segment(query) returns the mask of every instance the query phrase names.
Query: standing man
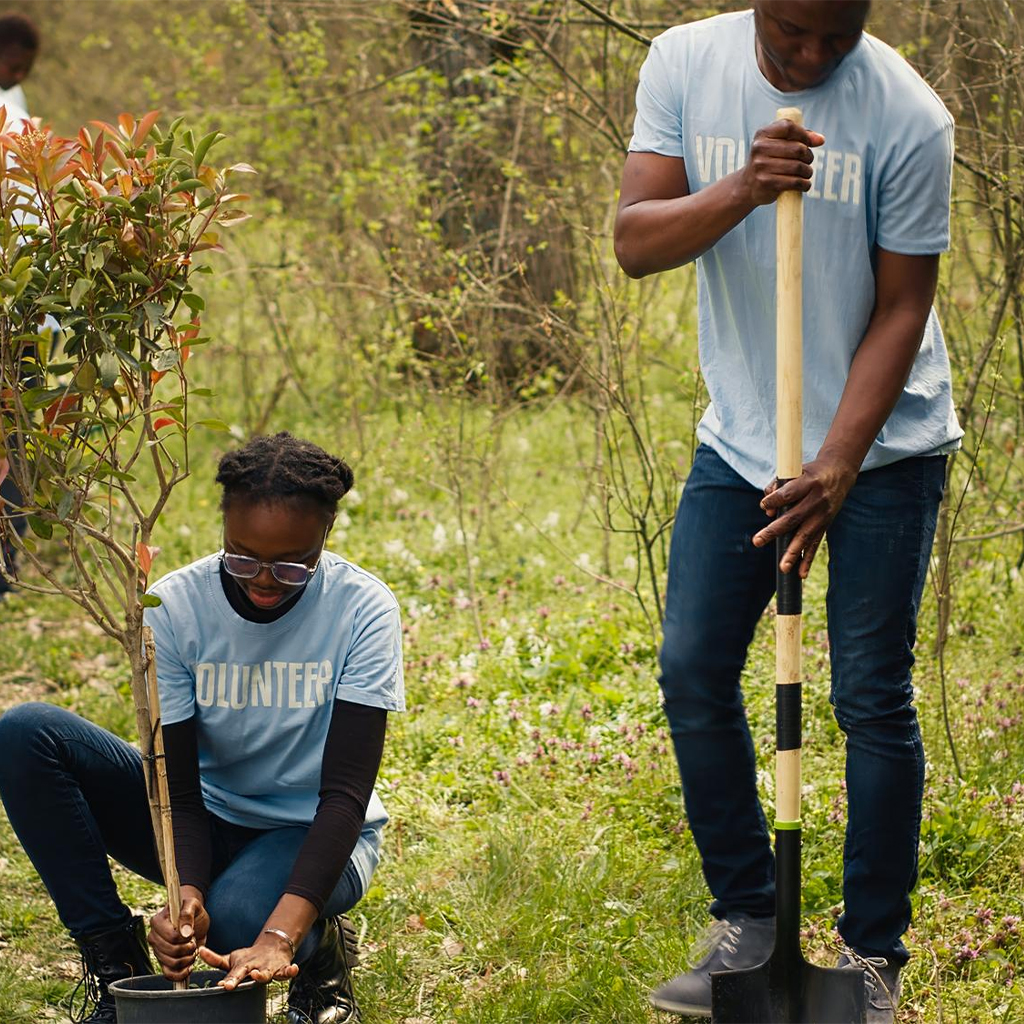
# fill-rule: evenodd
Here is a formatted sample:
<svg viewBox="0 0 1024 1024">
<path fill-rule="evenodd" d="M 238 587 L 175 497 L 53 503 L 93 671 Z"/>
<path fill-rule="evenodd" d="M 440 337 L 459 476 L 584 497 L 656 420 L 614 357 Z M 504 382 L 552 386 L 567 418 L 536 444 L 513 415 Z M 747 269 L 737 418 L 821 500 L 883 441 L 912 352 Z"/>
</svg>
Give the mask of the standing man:
<svg viewBox="0 0 1024 1024">
<path fill-rule="evenodd" d="M 925 763 L 910 681 L 916 625 L 947 461 L 962 435 L 954 412 L 947 352 L 933 305 L 940 253 L 948 247 L 953 122 L 939 98 L 894 50 L 863 31 L 868 0 L 754 0 L 753 9 L 676 27 L 655 39 L 640 75 L 634 132 L 624 170 L 615 234 L 616 255 L 625 272 L 638 278 L 698 260 L 699 358 L 711 401 L 697 429 L 700 443 L 682 496 L 672 537 L 660 677 L 689 821 L 712 896 L 712 924 L 703 959 L 651 993 L 655 1008 L 698 1017 L 711 1012 L 711 971 L 753 966 L 767 960 L 774 943 L 774 858 L 756 788 L 755 756 L 742 702 L 740 676 L 754 629 L 775 588 L 774 538 L 793 532 L 780 568 L 806 576 L 823 537 L 828 539 L 831 700 L 846 741 L 849 814 L 844 851 L 843 965 L 864 963 L 871 1024 L 893 1022 L 915 878 Z M 775 199 L 785 189 L 804 192 L 804 468 L 800 478 L 775 488 Z M 800 106 L 808 129 L 774 118 L 781 106 Z"/>
</svg>

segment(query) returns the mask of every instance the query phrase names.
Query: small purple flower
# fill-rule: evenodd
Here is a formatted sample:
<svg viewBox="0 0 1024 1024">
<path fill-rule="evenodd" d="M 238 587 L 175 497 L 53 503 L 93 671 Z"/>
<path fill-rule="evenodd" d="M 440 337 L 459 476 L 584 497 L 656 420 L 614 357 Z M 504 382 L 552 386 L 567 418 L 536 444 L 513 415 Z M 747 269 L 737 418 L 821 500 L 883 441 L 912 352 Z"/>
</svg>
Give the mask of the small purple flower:
<svg viewBox="0 0 1024 1024">
<path fill-rule="evenodd" d="M 981 954 L 981 946 L 972 946 L 964 943 L 956 953 L 956 960 L 962 963 L 977 960 Z"/>
</svg>

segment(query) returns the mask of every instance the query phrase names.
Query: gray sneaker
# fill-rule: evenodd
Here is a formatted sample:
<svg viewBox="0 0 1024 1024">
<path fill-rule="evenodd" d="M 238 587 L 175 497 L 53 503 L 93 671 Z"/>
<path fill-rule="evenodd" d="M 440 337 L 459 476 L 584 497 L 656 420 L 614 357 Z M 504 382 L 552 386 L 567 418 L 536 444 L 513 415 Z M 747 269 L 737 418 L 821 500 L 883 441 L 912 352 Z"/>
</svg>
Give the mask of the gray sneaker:
<svg viewBox="0 0 1024 1024">
<path fill-rule="evenodd" d="M 851 950 L 847 950 L 838 958 L 837 968 L 858 967 L 864 970 L 867 1011 L 866 1024 L 894 1024 L 896 1010 L 898 1006 L 901 988 L 899 965 L 890 965 L 886 959 L 877 957 L 863 957 Z"/>
<path fill-rule="evenodd" d="M 652 1006 L 660 1010 L 684 1016 L 704 1017 L 711 1015 L 712 993 L 711 972 L 755 967 L 767 961 L 773 951 L 775 936 L 775 917 L 753 918 L 744 914 L 735 914 L 731 918 L 714 921 L 700 936 L 691 951 L 691 958 L 698 958 L 689 970 L 678 975 L 651 992 L 649 999 Z"/>
</svg>

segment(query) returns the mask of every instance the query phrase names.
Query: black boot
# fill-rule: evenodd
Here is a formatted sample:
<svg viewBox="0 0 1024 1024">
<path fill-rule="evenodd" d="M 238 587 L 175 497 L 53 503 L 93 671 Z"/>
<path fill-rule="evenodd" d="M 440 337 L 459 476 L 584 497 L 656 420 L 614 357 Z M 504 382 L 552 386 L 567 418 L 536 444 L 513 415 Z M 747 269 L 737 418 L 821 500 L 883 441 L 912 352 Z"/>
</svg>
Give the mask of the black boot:
<svg viewBox="0 0 1024 1024">
<path fill-rule="evenodd" d="M 71 1020 L 85 1024 L 117 1024 L 114 996 L 108 990 L 109 984 L 129 977 L 152 974 L 153 970 L 148 951 L 145 923 L 143 917 L 135 916 L 127 923 L 112 929 L 87 935 L 76 940 L 82 955 L 84 975 L 70 998 Z M 77 1016 L 74 1006 L 78 992 L 84 984 L 85 998 Z M 91 1006 L 93 1011 L 86 1016 Z"/>
<path fill-rule="evenodd" d="M 287 1019 L 288 1024 L 359 1024 L 360 1014 L 353 991 L 351 971 L 358 963 L 358 944 L 354 927 L 346 916 L 325 919 L 321 940 L 310 958 L 300 966 L 300 974 L 290 982 Z"/>
</svg>

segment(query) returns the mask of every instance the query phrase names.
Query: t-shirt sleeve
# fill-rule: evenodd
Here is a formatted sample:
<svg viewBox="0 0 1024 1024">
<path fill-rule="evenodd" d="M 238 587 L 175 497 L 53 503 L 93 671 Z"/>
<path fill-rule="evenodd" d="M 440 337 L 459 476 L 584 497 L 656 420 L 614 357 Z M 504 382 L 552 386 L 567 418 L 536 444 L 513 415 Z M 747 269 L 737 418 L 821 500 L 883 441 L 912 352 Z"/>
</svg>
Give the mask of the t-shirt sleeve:
<svg viewBox="0 0 1024 1024">
<path fill-rule="evenodd" d="M 153 631 L 156 653 L 157 677 L 161 708 L 161 722 L 168 725 L 184 721 L 195 715 L 195 675 L 183 662 L 179 653 L 170 616 L 165 605 L 145 609 L 144 621 Z"/>
<path fill-rule="evenodd" d="M 641 67 L 636 98 L 636 113 L 629 152 L 650 152 L 673 157 L 683 157 L 681 100 L 674 85 L 679 79 L 679 72 L 671 73 L 661 40 L 657 39 L 652 43 L 648 56 Z"/>
<path fill-rule="evenodd" d="M 951 121 L 935 131 L 919 145 L 911 147 L 885 171 L 879 192 L 877 244 L 887 251 L 909 255 L 931 255 L 947 251 L 950 241 L 950 197 L 953 157 L 953 125 Z"/>
<path fill-rule="evenodd" d="M 380 603 L 367 608 L 364 614 L 358 617 L 353 636 L 335 692 L 335 699 L 395 711 L 405 711 L 401 624 L 399 611 L 392 598 L 388 603 Z"/>
</svg>

